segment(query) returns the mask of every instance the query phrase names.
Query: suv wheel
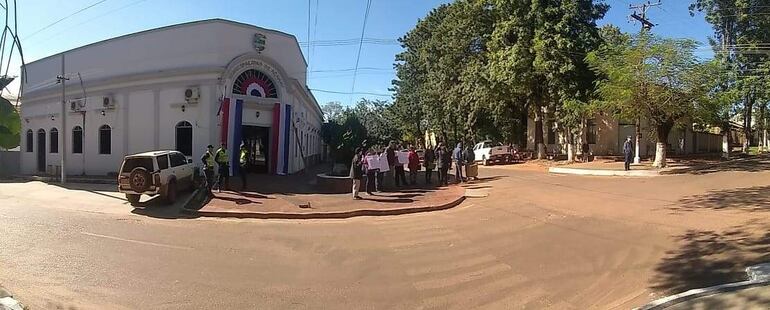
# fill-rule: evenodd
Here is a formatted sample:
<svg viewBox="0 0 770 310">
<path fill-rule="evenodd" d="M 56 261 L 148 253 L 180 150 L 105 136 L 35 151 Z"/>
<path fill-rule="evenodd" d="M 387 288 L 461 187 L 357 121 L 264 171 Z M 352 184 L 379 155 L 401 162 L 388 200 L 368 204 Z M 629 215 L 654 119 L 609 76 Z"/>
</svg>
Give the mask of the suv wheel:
<svg viewBox="0 0 770 310">
<path fill-rule="evenodd" d="M 170 181 L 167 186 L 166 191 L 164 198 L 164 199 L 167 203 L 172 204 L 176 201 L 177 193 L 177 189 L 176 182 L 174 181 Z"/>
<path fill-rule="evenodd" d="M 141 195 L 137 194 L 126 194 L 126 197 L 129 202 L 129 203 L 133 205 L 138 203 Z"/>
<path fill-rule="evenodd" d="M 141 167 L 137 167 L 132 170 L 129 176 L 129 184 L 132 190 L 136 192 L 142 192 L 146 191 L 149 187 L 151 182 L 151 177 L 149 172 L 145 168 Z"/>
</svg>

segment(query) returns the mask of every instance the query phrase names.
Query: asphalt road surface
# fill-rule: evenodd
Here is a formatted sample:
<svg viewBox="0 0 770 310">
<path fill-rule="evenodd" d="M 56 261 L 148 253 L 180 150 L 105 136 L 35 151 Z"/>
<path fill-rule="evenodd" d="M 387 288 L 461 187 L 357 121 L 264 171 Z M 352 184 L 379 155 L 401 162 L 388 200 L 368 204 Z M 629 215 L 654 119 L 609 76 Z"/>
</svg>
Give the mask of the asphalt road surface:
<svg viewBox="0 0 770 310">
<path fill-rule="evenodd" d="M 669 293 L 741 279 L 744 266 L 770 260 L 770 171 L 717 171 L 701 175 L 690 174 L 652 178 L 615 178 L 559 176 L 507 166 L 481 169 L 482 180 L 468 186 L 474 196 L 456 208 L 437 212 L 387 217 L 365 217 L 342 220 L 251 220 L 188 218 L 178 216 L 174 206 L 164 208 L 151 200 L 146 209 L 133 209 L 111 186 L 77 185 L 67 188 L 37 182 L 0 184 L 0 283 L 33 309 L 146 309 L 235 308 L 330 309 L 459 309 L 480 308 L 629 309 Z"/>
</svg>

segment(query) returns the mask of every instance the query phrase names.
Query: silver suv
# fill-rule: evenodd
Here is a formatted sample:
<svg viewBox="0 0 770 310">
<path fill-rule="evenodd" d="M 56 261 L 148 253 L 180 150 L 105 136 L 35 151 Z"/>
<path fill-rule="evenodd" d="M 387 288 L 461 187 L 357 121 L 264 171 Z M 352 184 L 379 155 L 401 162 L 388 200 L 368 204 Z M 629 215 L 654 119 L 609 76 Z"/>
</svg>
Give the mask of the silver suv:
<svg viewBox="0 0 770 310">
<path fill-rule="evenodd" d="M 125 156 L 118 177 L 118 190 L 126 195 L 127 200 L 132 204 L 139 202 L 140 196 L 144 194 L 152 196 L 159 195 L 168 203 L 173 203 L 176 199 L 178 191 L 190 188 L 192 184 L 194 166 L 191 160 L 187 159 L 183 154 L 177 151 L 154 151 Z"/>
</svg>

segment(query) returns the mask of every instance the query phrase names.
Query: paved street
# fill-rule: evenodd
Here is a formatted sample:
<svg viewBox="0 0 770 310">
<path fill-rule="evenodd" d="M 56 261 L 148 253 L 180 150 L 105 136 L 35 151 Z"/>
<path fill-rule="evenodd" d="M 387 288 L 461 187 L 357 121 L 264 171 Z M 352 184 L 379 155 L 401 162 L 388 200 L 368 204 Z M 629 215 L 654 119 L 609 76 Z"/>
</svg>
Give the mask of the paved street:
<svg viewBox="0 0 770 310">
<path fill-rule="evenodd" d="M 365 217 L 342 220 L 273 220 L 180 218 L 172 207 L 161 207 L 152 201 L 146 210 L 131 208 L 111 186 L 76 185 L 71 189 L 40 183 L 0 183 L 0 283 L 33 309 L 64 308 L 236 308 L 345 309 L 484 308 L 627 309 L 671 293 L 743 278 L 743 267 L 770 260 L 770 171 L 736 167 L 727 171 L 646 178 L 610 178 L 550 175 L 539 171 L 518 170 L 514 165 L 481 169 L 482 180 L 468 187 L 484 198 L 470 198 L 458 207 L 446 211 L 388 217 Z"/>
</svg>

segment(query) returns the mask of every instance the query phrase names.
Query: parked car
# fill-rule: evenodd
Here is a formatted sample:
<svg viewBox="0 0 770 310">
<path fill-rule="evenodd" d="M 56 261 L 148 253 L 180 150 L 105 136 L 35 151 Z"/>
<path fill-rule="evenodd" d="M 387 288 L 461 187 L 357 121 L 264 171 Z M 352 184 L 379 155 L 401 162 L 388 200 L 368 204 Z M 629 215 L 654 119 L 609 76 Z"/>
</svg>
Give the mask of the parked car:
<svg viewBox="0 0 770 310">
<path fill-rule="evenodd" d="M 495 143 L 489 139 L 478 143 L 474 146 L 475 160 L 476 162 L 480 162 L 485 166 L 491 163 L 509 163 L 514 159 L 509 146 L 504 145 L 501 143 Z"/>
<path fill-rule="evenodd" d="M 181 152 L 168 150 L 164 151 L 154 151 L 125 156 L 118 175 L 118 190 L 126 195 L 127 200 L 132 204 L 137 204 L 142 194 L 153 196 L 160 195 L 168 203 L 173 203 L 176 199 L 178 191 L 187 189 L 192 186 L 194 166 L 191 160 L 186 158 Z"/>
</svg>

